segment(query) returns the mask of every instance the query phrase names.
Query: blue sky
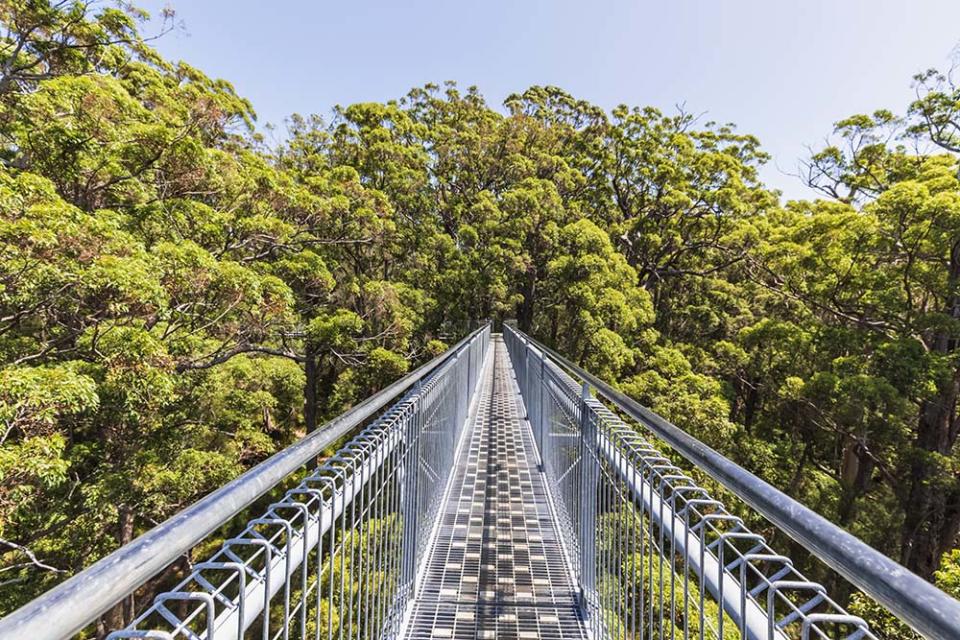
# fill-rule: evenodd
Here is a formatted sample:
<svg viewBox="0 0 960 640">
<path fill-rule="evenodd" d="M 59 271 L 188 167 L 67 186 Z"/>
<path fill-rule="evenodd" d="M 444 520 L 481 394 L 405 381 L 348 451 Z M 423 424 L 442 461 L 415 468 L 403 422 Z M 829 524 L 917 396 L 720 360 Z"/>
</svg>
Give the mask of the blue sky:
<svg viewBox="0 0 960 640">
<path fill-rule="evenodd" d="M 793 174 L 809 145 L 819 146 L 838 118 L 885 107 L 902 113 L 913 96 L 911 75 L 928 67 L 948 68 L 960 39 L 960 0 L 630 0 L 512 0 L 455 1 L 348 0 L 335 3 L 323 0 L 152 0 L 135 3 L 154 12 L 171 5 L 186 28 L 163 37 L 156 45 L 167 57 L 185 60 L 213 76 L 225 78 L 254 103 L 261 123 L 280 124 L 290 112 L 329 114 L 334 105 L 399 98 L 413 86 L 453 79 L 463 86 L 477 85 L 491 104 L 498 105 L 508 95 L 535 84 L 552 84 L 608 109 L 620 103 L 673 109 L 678 102 L 706 119 L 736 123 L 740 131 L 756 134 L 774 159 L 764 171 L 765 181 L 791 198 L 811 195 Z"/>
</svg>

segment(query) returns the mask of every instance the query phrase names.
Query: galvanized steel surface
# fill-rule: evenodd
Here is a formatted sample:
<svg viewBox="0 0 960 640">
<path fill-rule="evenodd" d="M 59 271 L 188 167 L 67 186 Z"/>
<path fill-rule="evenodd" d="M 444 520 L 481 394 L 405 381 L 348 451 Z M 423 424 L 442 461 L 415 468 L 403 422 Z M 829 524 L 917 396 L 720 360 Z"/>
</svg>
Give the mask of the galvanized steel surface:
<svg viewBox="0 0 960 640">
<path fill-rule="evenodd" d="M 506 333 L 518 337 L 520 341 L 588 384 L 641 427 L 663 441 L 697 468 L 713 478 L 851 583 L 865 592 L 925 637 L 937 640 L 960 640 L 960 603 L 921 578 L 710 448 L 648 409 L 567 360 L 561 355 L 526 336 L 507 328 Z M 818 618 L 822 624 L 831 624 L 833 619 Z"/>
<path fill-rule="evenodd" d="M 303 558 L 336 548 L 342 554 L 362 534 L 351 530 L 346 545 L 339 539 L 322 541 L 350 523 L 393 517 L 413 509 L 409 498 L 400 505 L 399 488 L 425 476 L 443 476 L 444 470 L 418 466 L 409 449 L 398 447 L 411 430 L 424 435 L 415 439 L 418 447 L 429 455 L 445 452 L 451 447 L 438 430 L 461 425 L 489 340 L 489 325 L 470 334 L 451 349 L 309 435 L 17 611 L 0 620 L 0 639 L 58 640 L 72 636 L 206 538 L 270 489 L 285 481 L 332 444 L 359 427 L 407 390 L 406 401 L 399 403 L 328 463 L 250 525 L 239 538 L 229 540 L 210 562 L 198 564 L 177 591 L 160 595 L 148 613 L 164 620 L 167 631 L 138 631 L 129 637 L 237 637 L 238 625 L 249 629 L 266 602 L 283 590 L 284 628 L 300 610 L 291 601 L 298 589 L 306 591 L 298 568 Z M 436 479 L 428 477 L 416 499 L 428 500 Z M 407 577 L 414 561 L 407 557 L 401 565 Z M 395 519 L 379 528 L 402 526 Z M 397 563 L 397 551 L 390 547 L 391 562 Z M 269 624 L 264 624 L 262 635 L 268 639 Z M 375 492 L 369 480 L 380 483 Z M 378 560 L 388 554 L 384 546 Z"/>
<path fill-rule="evenodd" d="M 588 384 L 574 379 L 554 363 L 550 355 L 525 336 L 507 327 L 504 332 L 526 405 L 540 445 L 548 482 L 558 499 L 562 530 L 567 532 L 567 545 L 575 552 L 582 603 L 595 638 L 740 638 L 779 640 L 790 638 L 873 638 L 864 621 L 843 611 L 827 594 L 824 588 L 800 575 L 789 558 L 777 553 L 686 473 L 590 394 Z"/>
<path fill-rule="evenodd" d="M 488 350 L 490 335 L 488 327 L 478 332 L 385 413 L 258 518 L 251 520 L 241 534 L 225 542 L 209 561 L 199 564 L 175 589 L 162 595 L 126 629 L 111 632 L 107 640 L 143 638 L 147 634 L 162 634 L 163 638 L 215 639 L 258 637 L 267 640 L 298 638 L 376 638 L 395 635 L 415 586 L 414 579 L 441 503 L 442 494 Z"/>
</svg>

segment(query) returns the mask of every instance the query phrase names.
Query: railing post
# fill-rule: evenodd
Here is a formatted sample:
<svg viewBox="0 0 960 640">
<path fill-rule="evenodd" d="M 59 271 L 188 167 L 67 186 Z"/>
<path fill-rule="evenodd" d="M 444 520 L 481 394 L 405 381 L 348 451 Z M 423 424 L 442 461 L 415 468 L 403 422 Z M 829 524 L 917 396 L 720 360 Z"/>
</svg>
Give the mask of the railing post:
<svg viewBox="0 0 960 640">
<path fill-rule="evenodd" d="M 596 422 L 588 402 L 590 396 L 588 383 L 583 382 L 581 390 L 580 405 L 580 464 L 581 488 L 578 513 L 580 514 L 579 541 L 580 554 L 579 585 L 580 607 L 585 618 L 590 617 L 590 599 L 595 592 L 596 564 L 596 545 L 597 475 L 599 471 L 599 461 L 596 454 Z"/>
<path fill-rule="evenodd" d="M 546 383 L 545 376 L 545 356 L 541 350 L 539 360 L 538 408 L 537 410 L 538 426 L 538 440 L 537 444 L 539 459 L 539 471 L 543 472 L 545 463 L 544 456 L 544 426 L 545 421 L 544 402 L 544 387 Z"/>
<path fill-rule="evenodd" d="M 524 407 L 527 415 L 524 417 L 528 420 L 530 419 L 529 394 L 529 358 L 530 348 L 529 343 L 524 342 L 523 361 L 523 379 L 520 384 L 521 394 L 524 399 Z"/>
<path fill-rule="evenodd" d="M 451 384 L 453 388 L 455 406 L 453 419 L 456 426 L 462 423 L 463 409 L 463 395 L 462 390 L 463 384 L 460 374 L 460 370 L 458 366 L 461 354 L 459 351 L 453 357 L 453 363 L 449 371 L 451 379 Z"/>
<path fill-rule="evenodd" d="M 467 389 L 468 405 L 469 403 L 469 397 L 473 389 L 473 369 L 472 365 L 473 361 L 473 349 L 474 345 L 471 341 L 467 348 L 467 365 L 466 369 L 467 385 Z"/>
<path fill-rule="evenodd" d="M 458 431 L 465 422 L 468 411 L 468 382 L 466 378 L 466 373 L 463 369 L 461 361 L 462 353 L 458 353 L 455 359 L 453 367 L 453 373 L 457 382 L 458 390 L 458 420 L 453 429 L 454 432 Z"/>
<path fill-rule="evenodd" d="M 417 381 L 412 405 L 413 411 L 404 428 L 404 441 L 403 445 L 406 449 L 401 457 L 399 473 L 400 506 L 402 523 L 400 591 L 404 600 L 416 593 L 416 568 L 417 526 L 419 507 L 419 462 L 421 454 L 421 440 L 423 413 L 422 381 Z"/>
</svg>

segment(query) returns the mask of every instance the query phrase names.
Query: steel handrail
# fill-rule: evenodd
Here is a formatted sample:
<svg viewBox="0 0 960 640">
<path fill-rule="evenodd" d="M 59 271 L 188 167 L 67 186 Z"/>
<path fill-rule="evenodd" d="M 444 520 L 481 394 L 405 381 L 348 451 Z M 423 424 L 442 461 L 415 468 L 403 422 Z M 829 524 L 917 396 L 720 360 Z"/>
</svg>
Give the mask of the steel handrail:
<svg viewBox="0 0 960 640">
<path fill-rule="evenodd" d="M 446 351 L 291 445 L 84 570 L 0 620 L 0 639 L 28 638 L 56 640 L 70 638 L 228 521 L 263 495 L 321 454 L 323 450 L 357 428 L 418 382 L 436 370 L 486 328 L 486 324 L 471 333 Z"/>
<path fill-rule="evenodd" d="M 650 431 L 686 459 L 722 485 L 834 570 L 924 636 L 936 640 L 960 640 L 960 602 L 820 515 L 735 463 L 655 413 L 521 331 L 508 327 L 551 358 L 559 365 L 590 385 L 602 396 Z"/>
</svg>

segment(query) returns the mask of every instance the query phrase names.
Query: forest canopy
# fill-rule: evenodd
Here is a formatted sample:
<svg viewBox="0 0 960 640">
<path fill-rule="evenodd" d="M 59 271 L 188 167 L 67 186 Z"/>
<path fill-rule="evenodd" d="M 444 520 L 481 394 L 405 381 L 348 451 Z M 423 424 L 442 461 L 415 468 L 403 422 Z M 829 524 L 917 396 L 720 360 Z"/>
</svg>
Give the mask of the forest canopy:
<svg viewBox="0 0 960 640">
<path fill-rule="evenodd" d="M 516 318 L 520 327 L 926 578 L 956 592 L 960 583 L 960 459 L 957 450 L 960 374 L 960 90 L 935 70 L 917 75 L 914 103 L 839 120 L 830 142 L 804 162 L 804 177 L 823 197 L 785 203 L 757 177 L 766 156 L 757 138 L 686 113 L 623 105 L 608 112 L 554 87 L 531 87 L 491 106 L 477 89 L 446 83 L 415 88 L 396 100 L 336 107 L 330 116 L 291 115 L 283 142 L 269 146 L 257 132 L 255 110 L 229 83 L 160 56 L 150 45 L 142 10 L 89 0 L 0 0 L 0 615 L 9 612 L 384 386 L 484 321 Z"/>
</svg>

